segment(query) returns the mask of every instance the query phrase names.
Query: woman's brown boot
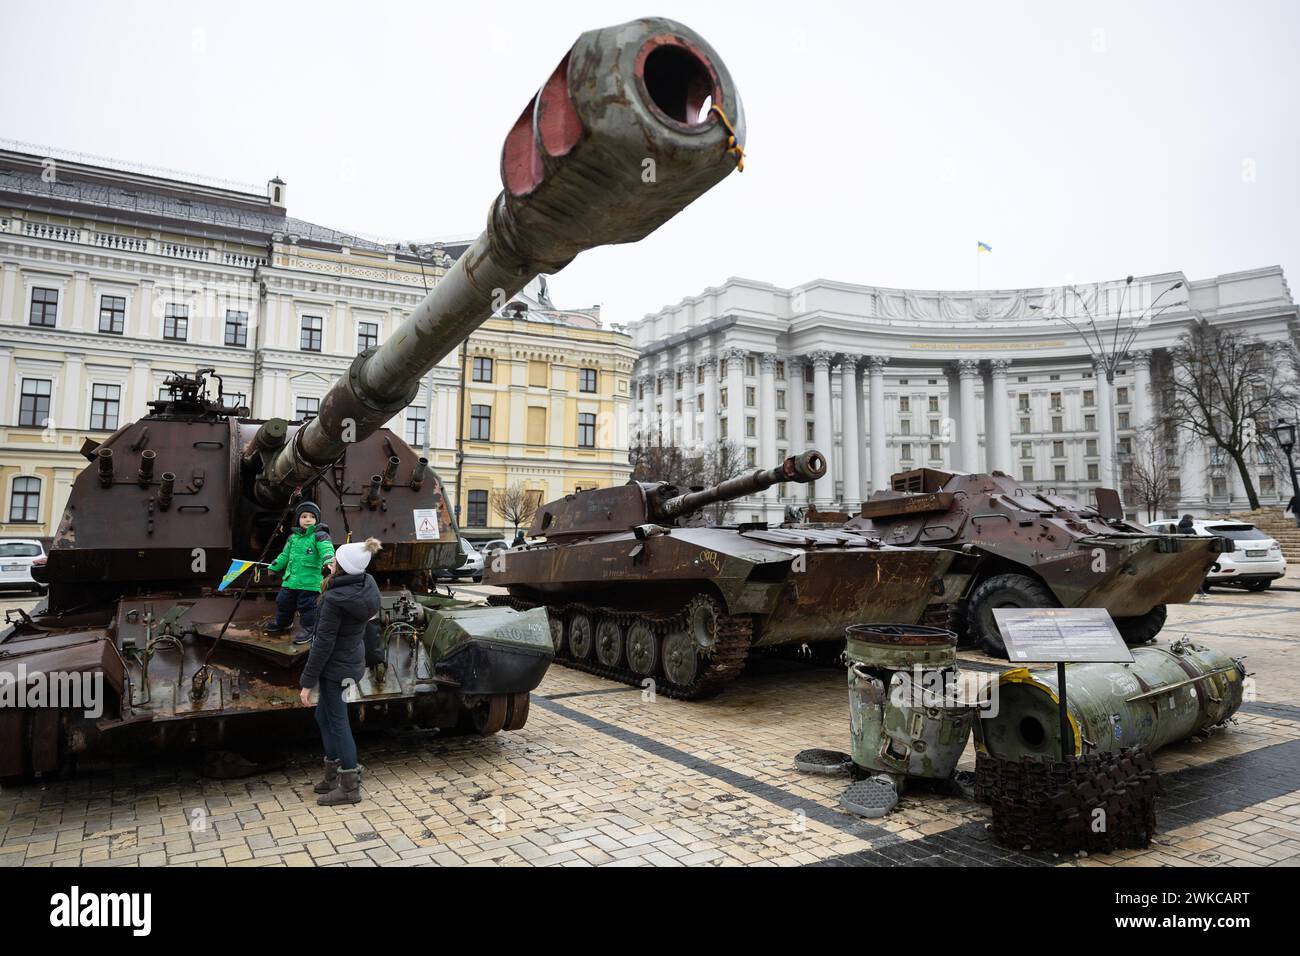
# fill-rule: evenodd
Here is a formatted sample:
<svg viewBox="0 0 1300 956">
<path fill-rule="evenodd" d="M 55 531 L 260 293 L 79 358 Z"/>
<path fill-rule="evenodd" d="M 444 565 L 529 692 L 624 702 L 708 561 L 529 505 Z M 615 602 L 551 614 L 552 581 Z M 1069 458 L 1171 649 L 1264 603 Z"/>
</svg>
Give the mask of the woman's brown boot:
<svg viewBox="0 0 1300 956">
<path fill-rule="evenodd" d="M 327 806 L 343 804 L 356 804 L 362 801 L 361 787 L 360 768 L 353 769 L 340 769 L 335 789 L 328 793 L 317 798 L 318 805 Z"/>
</svg>

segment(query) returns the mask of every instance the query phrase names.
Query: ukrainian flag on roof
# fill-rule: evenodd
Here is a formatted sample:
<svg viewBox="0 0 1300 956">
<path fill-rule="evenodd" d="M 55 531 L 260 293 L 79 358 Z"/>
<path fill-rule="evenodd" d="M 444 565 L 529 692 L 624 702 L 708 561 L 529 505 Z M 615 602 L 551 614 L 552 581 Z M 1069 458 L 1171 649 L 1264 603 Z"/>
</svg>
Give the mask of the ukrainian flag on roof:
<svg viewBox="0 0 1300 956">
<path fill-rule="evenodd" d="M 977 241 L 977 251 L 987 252 L 991 253 L 992 249 L 991 245 L 981 241 Z"/>
</svg>

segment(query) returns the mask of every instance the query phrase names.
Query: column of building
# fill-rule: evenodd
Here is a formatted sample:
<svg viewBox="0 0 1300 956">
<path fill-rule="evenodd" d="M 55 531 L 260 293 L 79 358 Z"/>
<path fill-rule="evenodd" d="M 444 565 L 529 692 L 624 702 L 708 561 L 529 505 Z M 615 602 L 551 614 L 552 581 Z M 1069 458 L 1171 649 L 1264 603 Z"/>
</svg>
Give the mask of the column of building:
<svg viewBox="0 0 1300 956">
<path fill-rule="evenodd" d="M 1131 425 L 1138 432 L 1152 421 L 1153 398 L 1151 394 L 1151 353 L 1148 349 L 1129 353 L 1133 364 L 1133 387 Z"/>
<path fill-rule="evenodd" d="M 979 471 L 977 409 L 975 388 L 979 372 L 979 362 L 972 360 L 961 360 L 957 362 L 961 408 L 959 424 L 960 440 L 960 461 L 959 470 L 967 472 L 975 472 Z"/>
<path fill-rule="evenodd" d="M 857 379 L 857 356 L 844 354 L 841 358 L 840 370 L 841 380 L 841 447 L 843 492 L 841 498 L 845 510 L 855 511 L 860 503 L 861 494 L 859 475 L 860 445 L 863 439 L 858 425 L 859 391 Z"/>
<path fill-rule="evenodd" d="M 788 418 L 787 435 L 791 454 L 800 454 L 810 446 L 806 434 L 806 383 L 804 377 L 804 357 L 795 355 L 787 358 L 787 376 L 788 380 L 787 399 Z M 787 494 L 794 498 L 796 504 L 801 505 L 809 501 L 809 485 L 801 483 L 795 483 L 788 486 Z"/>
<path fill-rule="evenodd" d="M 875 355 L 867 357 L 869 386 L 871 486 L 873 492 L 889 488 L 890 467 L 891 468 L 884 389 L 884 368 L 890 359 L 884 356 Z"/>
<path fill-rule="evenodd" d="M 986 421 L 986 463 L 989 470 L 997 470 L 1010 474 L 1012 466 L 1011 455 L 1011 430 L 1009 397 L 1007 387 L 1007 378 L 1010 361 L 1005 359 L 990 360 L 990 374 L 985 393 Z"/>
<path fill-rule="evenodd" d="M 1185 424 L 1178 427 L 1178 441 L 1181 460 L 1179 465 L 1180 497 L 1185 508 L 1204 511 L 1207 503 L 1206 482 L 1207 465 L 1205 447 L 1200 437 L 1190 425 Z M 1174 373 L 1183 387 L 1187 386 L 1191 375 L 1186 368 L 1175 362 Z"/>
<path fill-rule="evenodd" d="M 710 448 L 718 441 L 719 434 L 718 383 L 718 360 L 716 356 L 710 355 L 700 358 L 699 363 L 703 370 L 703 396 L 704 400 L 703 421 L 703 435 L 705 447 Z"/>
<path fill-rule="evenodd" d="M 655 414 L 656 412 L 655 433 L 664 444 L 671 444 L 673 440 L 674 404 L 674 381 L 671 367 L 663 367 L 656 372 Z"/>
<path fill-rule="evenodd" d="M 725 349 L 722 356 L 727 365 L 726 379 L 728 396 L 726 412 L 727 424 L 727 439 L 739 449 L 744 449 L 745 435 L 744 422 L 745 418 L 744 383 L 745 361 L 748 354 L 745 350 L 737 348 Z"/>
<path fill-rule="evenodd" d="M 694 363 L 684 356 L 675 367 L 676 377 L 680 379 L 681 386 L 677 391 L 677 399 L 681 402 L 680 447 L 691 448 L 695 446 L 696 375 Z"/>
<path fill-rule="evenodd" d="M 834 357 L 833 353 L 826 351 L 815 351 L 810 356 L 814 370 L 814 405 L 813 409 L 815 444 L 816 449 L 821 452 L 827 463 L 826 475 L 816 482 L 814 503 L 820 508 L 831 506 L 834 501 L 833 442 L 833 416 L 831 402 L 830 368 Z"/>
<path fill-rule="evenodd" d="M 759 467 L 769 468 L 776 465 L 777 430 L 775 368 L 778 356 L 771 352 L 760 354 L 760 379 L 758 399 L 759 415 L 758 430 L 759 442 L 758 461 Z M 774 487 L 762 495 L 775 501 L 779 495 L 779 488 Z"/>
</svg>

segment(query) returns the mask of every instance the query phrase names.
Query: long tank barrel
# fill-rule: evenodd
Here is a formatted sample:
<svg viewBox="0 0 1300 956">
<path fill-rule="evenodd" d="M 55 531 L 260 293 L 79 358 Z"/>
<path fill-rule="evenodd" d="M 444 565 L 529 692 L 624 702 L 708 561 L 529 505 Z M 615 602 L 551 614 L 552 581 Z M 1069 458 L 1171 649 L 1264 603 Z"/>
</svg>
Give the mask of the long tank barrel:
<svg viewBox="0 0 1300 956">
<path fill-rule="evenodd" d="M 741 162 L 745 127 L 742 103 L 728 70 L 709 44 L 689 28 L 666 18 L 647 18 L 582 34 L 514 123 L 506 138 L 501 159 L 503 190 L 492 205 L 486 229 L 384 345 L 359 355 L 321 401 L 318 414 L 267 464 L 256 493 L 267 504 L 284 500 L 294 487 L 337 459 L 348 441 L 362 441 L 415 399 L 422 376 L 538 274 L 558 271 L 585 249 L 640 240 L 724 178 Z"/>
<path fill-rule="evenodd" d="M 774 484 L 789 481 L 804 483 L 815 481 L 826 474 L 826 462 L 823 455 L 814 449 L 788 458 L 780 465 L 771 469 L 759 469 L 727 480 L 705 489 L 673 497 L 662 502 L 658 508 L 661 520 L 667 520 L 691 513 L 719 501 L 735 499 L 764 490 Z"/>
</svg>

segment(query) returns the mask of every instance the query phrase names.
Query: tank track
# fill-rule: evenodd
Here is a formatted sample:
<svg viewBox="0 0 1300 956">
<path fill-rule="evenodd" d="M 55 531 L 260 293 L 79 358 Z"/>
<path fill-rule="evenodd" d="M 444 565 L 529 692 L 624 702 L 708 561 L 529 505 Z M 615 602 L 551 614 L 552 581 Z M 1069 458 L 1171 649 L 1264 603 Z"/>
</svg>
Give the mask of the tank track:
<svg viewBox="0 0 1300 956">
<path fill-rule="evenodd" d="M 603 664 L 593 655 L 586 661 L 573 660 L 567 639 L 555 660 L 564 666 L 637 687 L 648 677 L 655 679 L 655 693 L 681 700 L 699 700 L 715 695 L 743 671 L 749 653 L 752 636 L 752 620 L 746 616 L 728 616 L 717 612 L 714 652 L 707 658 L 701 658 L 699 670 L 694 681 L 686 686 L 667 679 L 662 666 L 662 641 L 675 626 L 685 628 L 687 624 L 687 608 L 683 607 L 675 613 L 639 613 L 575 603 L 552 606 L 502 595 L 489 596 L 489 603 L 522 611 L 545 606 L 549 616 L 567 618 L 571 613 L 580 612 L 589 615 L 594 631 L 603 619 L 612 619 L 620 625 L 626 638 L 627 628 L 638 622 L 649 625 L 661 643 L 654 674 L 643 675 L 626 666 L 612 667 Z"/>
</svg>

